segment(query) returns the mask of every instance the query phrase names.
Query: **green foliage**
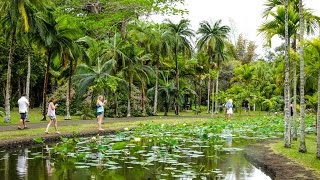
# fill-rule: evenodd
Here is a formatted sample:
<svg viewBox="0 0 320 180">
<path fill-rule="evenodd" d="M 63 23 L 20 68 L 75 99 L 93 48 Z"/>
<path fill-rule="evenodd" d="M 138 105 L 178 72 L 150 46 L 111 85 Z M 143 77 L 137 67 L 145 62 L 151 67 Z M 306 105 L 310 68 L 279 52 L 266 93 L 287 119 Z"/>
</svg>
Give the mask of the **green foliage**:
<svg viewBox="0 0 320 180">
<path fill-rule="evenodd" d="M 44 139 L 40 137 L 37 137 L 35 138 L 32 139 L 37 143 L 42 144 L 44 144 Z"/>
</svg>

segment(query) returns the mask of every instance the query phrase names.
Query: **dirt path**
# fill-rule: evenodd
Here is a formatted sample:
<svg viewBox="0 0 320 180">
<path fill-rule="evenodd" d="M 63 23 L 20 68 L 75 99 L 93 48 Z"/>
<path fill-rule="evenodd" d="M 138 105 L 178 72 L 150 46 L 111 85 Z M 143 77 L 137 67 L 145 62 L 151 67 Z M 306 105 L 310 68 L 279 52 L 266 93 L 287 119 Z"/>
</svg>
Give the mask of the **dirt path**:
<svg viewBox="0 0 320 180">
<path fill-rule="evenodd" d="M 189 119 L 194 119 L 209 118 L 212 116 L 208 115 L 202 115 L 200 116 L 165 116 L 167 117 L 162 116 L 158 116 L 140 117 L 120 118 L 106 118 L 104 119 L 104 123 L 122 122 L 143 121 L 147 121 L 162 120 L 162 118 L 169 119 L 176 119 L 180 118 Z M 58 121 L 58 126 L 65 126 L 81 124 L 95 124 L 97 120 L 60 120 L 62 121 Z M 32 129 L 39 128 L 44 128 L 46 127 L 47 121 L 40 121 L 36 122 L 30 121 L 32 122 L 27 123 L 28 128 Z M 4 125 L 0 126 L 0 132 L 7 131 L 12 131 L 17 130 L 17 124 L 12 124 L 8 125 Z"/>
<path fill-rule="evenodd" d="M 316 180 L 320 179 L 320 177 L 316 175 L 313 171 L 306 169 L 303 167 L 283 156 L 274 153 L 270 147 L 270 144 L 274 142 L 268 141 L 252 145 L 246 148 L 245 153 L 246 158 L 252 163 L 259 167 L 274 180 Z"/>
</svg>

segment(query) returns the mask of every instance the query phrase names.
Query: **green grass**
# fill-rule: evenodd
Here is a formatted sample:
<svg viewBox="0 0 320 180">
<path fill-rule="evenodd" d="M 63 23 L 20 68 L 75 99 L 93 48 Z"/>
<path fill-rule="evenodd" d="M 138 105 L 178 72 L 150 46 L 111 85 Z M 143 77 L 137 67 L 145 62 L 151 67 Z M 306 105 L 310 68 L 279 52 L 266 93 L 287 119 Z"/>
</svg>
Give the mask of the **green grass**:
<svg viewBox="0 0 320 180">
<path fill-rule="evenodd" d="M 320 175 L 320 160 L 316 159 L 316 136 L 314 135 L 307 135 L 306 138 L 307 153 L 302 153 L 298 152 L 299 146 L 299 140 L 297 141 L 293 141 L 292 143 L 292 147 L 290 148 L 284 148 L 283 140 L 276 143 L 271 145 L 271 147 L 273 151 L 286 157 L 300 164 L 309 169 L 313 169 L 316 173 Z"/>
<path fill-rule="evenodd" d="M 43 128 L 38 128 L 22 130 L 10 131 L 6 131 L 0 132 L 0 140 L 8 140 L 17 139 L 32 138 L 41 136 L 45 136 L 44 132 L 46 127 L 46 124 L 44 124 Z M 97 129 L 96 121 L 93 121 L 92 124 L 83 124 L 64 126 L 59 126 L 58 124 L 58 130 L 62 133 L 83 132 L 92 130 L 92 131 Z M 150 121 L 139 121 L 117 122 L 112 122 L 108 123 L 107 121 L 103 124 L 103 128 L 106 130 L 122 130 L 125 128 L 130 128 L 128 129 L 134 128 L 138 126 L 142 123 L 152 122 Z M 209 120 L 205 118 L 193 119 L 181 118 L 179 119 L 164 119 L 153 121 L 153 123 L 158 124 L 173 124 L 194 123 L 201 123 L 206 122 Z M 54 126 L 50 127 L 49 132 L 55 133 L 54 132 L 54 128 L 52 127 Z"/>
<path fill-rule="evenodd" d="M 29 123 L 39 123 L 42 118 L 41 109 L 39 108 L 33 108 L 35 109 L 30 109 L 28 116 L 28 117 L 31 122 Z M 13 108 L 11 112 L 11 122 L 9 123 L 4 123 L 4 116 L 0 121 L 0 125 L 7 125 L 18 124 L 18 123 L 20 119 L 20 115 L 17 108 Z M 63 120 L 65 116 L 57 115 L 57 119 L 59 120 Z M 80 120 L 80 117 L 78 116 L 72 116 L 72 119 L 75 120 Z"/>
</svg>

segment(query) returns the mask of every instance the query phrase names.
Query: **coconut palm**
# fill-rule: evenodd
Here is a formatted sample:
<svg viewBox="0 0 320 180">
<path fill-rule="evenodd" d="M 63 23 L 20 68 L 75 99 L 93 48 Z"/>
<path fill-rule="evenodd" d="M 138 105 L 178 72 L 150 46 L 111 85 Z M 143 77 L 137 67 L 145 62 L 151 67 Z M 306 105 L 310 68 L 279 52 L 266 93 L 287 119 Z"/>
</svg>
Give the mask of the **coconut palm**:
<svg viewBox="0 0 320 180">
<path fill-rule="evenodd" d="M 19 26 L 24 28 L 20 28 L 25 32 L 28 32 L 30 28 L 31 24 L 32 16 L 38 9 L 43 9 L 44 1 L 34 0 L 25 1 L 15 0 L 4 0 L 0 2 L 0 13 L 1 19 L 0 19 L 3 29 L 6 33 L 7 39 L 10 39 L 10 45 L 8 58 L 7 75 L 6 85 L 5 102 L 5 112 L 6 110 L 5 122 L 10 122 L 10 100 L 11 78 L 11 69 L 13 58 L 13 56 L 16 44 L 16 39 L 17 31 L 19 31 Z"/>
<path fill-rule="evenodd" d="M 285 82 L 284 98 L 285 106 L 285 113 L 284 117 L 285 123 L 285 128 L 284 141 L 285 145 L 283 145 L 287 148 L 291 148 L 291 144 L 290 139 L 291 141 L 290 134 L 290 113 L 289 109 L 290 101 L 290 81 L 289 72 L 290 74 L 289 66 L 290 68 L 289 59 L 289 29 L 288 24 L 289 26 L 288 13 L 289 8 L 288 4 L 288 0 L 285 0 L 285 37 Z"/>
<path fill-rule="evenodd" d="M 230 31 L 230 27 L 225 25 L 221 25 L 221 20 L 219 20 L 212 24 L 211 25 L 208 21 L 204 21 L 200 23 L 200 27 L 197 32 L 200 36 L 200 37 L 197 42 L 197 48 L 205 52 L 206 52 L 210 60 L 210 62 L 212 65 L 216 57 L 218 58 L 218 64 L 217 68 L 218 68 L 216 88 L 216 98 L 214 99 L 217 99 L 218 95 L 219 70 L 220 60 L 224 60 L 222 59 L 224 58 L 220 59 L 218 54 L 221 54 L 221 51 L 223 51 L 228 34 Z M 215 100 L 215 108 L 216 106 L 215 112 L 217 112 L 217 100 Z M 208 81 L 208 85 L 211 80 L 211 79 L 209 77 Z M 210 94 L 209 89 L 208 87 L 208 94 Z M 207 86 L 210 87 L 210 85 Z"/>
<path fill-rule="evenodd" d="M 320 38 L 317 38 L 307 42 L 306 44 L 312 47 L 314 53 L 312 53 L 312 59 L 306 62 L 309 64 L 309 69 L 307 69 L 309 74 L 318 74 L 318 96 L 317 115 L 317 124 L 316 128 L 317 130 L 317 145 L 316 156 L 319 160 L 320 158 Z"/>
<path fill-rule="evenodd" d="M 175 114 L 179 116 L 179 107 L 178 103 L 179 89 L 179 76 L 178 57 L 181 52 L 183 56 L 184 57 L 188 57 L 191 55 L 192 47 L 190 38 L 194 36 L 194 32 L 189 28 L 190 25 L 190 21 L 184 19 L 180 20 L 177 24 L 173 23 L 172 21 L 168 19 L 164 21 L 167 26 L 167 31 L 165 34 L 167 41 L 168 39 L 168 44 L 170 44 L 173 54 L 173 58 L 175 63 L 176 79 L 175 87 L 176 89 L 174 102 L 175 106 Z"/>
<path fill-rule="evenodd" d="M 299 152 L 305 153 L 307 150 L 305 142 L 305 105 L 304 88 L 305 84 L 304 75 L 304 48 L 303 43 L 299 46 L 300 62 L 300 141 Z M 303 42 L 304 40 L 304 32 L 305 32 L 304 28 L 304 24 L 305 24 L 304 20 L 302 0 L 299 0 L 299 9 L 300 29 L 300 33 L 299 31 L 300 37 L 300 42 Z"/>
</svg>

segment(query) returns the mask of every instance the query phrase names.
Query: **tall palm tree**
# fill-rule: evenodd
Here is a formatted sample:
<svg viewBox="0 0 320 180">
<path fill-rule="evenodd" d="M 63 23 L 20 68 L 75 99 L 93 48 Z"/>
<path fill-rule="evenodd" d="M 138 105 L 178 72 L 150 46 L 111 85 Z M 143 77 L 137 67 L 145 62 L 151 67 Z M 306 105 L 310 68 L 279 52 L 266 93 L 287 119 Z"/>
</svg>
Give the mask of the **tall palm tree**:
<svg viewBox="0 0 320 180">
<path fill-rule="evenodd" d="M 271 19 L 267 21 L 261 26 L 260 25 L 259 31 L 263 33 L 268 41 L 270 46 L 271 42 L 271 38 L 276 35 L 278 35 L 283 38 L 285 38 L 285 15 L 287 11 L 288 17 L 288 34 L 289 38 L 287 43 L 290 44 L 290 38 L 292 38 L 292 49 L 296 52 L 296 41 L 300 25 L 301 24 L 299 16 L 299 0 L 289 1 L 287 10 L 281 0 L 267 0 L 265 4 L 266 8 L 263 13 L 264 17 Z M 303 14 L 307 28 L 306 29 L 308 34 L 313 34 L 319 26 L 319 17 L 313 15 L 309 9 L 305 9 L 300 12 Z M 295 61 L 293 61 L 293 69 L 294 73 L 293 82 L 293 119 L 294 127 L 293 136 L 293 140 L 297 140 L 297 133 L 295 123 L 296 125 L 296 99 L 297 81 L 296 66 L 297 66 Z"/>
<path fill-rule="evenodd" d="M 300 141 L 299 152 L 305 153 L 307 150 L 305 142 L 305 105 L 304 88 L 305 84 L 304 75 L 304 47 L 303 43 L 299 46 L 300 62 Z M 304 20 L 303 13 L 303 9 L 302 0 L 299 0 L 299 9 L 300 29 L 300 42 L 303 42 L 304 40 L 304 31 L 305 33 L 304 26 L 305 22 Z"/>
<path fill-rule="evenodd" d="M 284 146 L 287 148 L 289 148 L 291 147 L 290 128 L 290 112 L 289 108 L 290 104 L 290 76 L 289 78 L 290 71 L 289 66 L 290 68 L 289 55 L 289 31 L 288 27 L 289 23 L 288 18 L 288 12 L 289 8 L 288 4 L 288 0 L 286 0 L 284 1 L 285 5 L 285 84 L 284 93 L 285 109 L 285 113 L 284 117 L 285 123 Z"/>
<path fill-rule="evenodd" d="M 306 62 L 309 63 L 309 74 L 313 75 L 318 74 L 318 96 L 317 115 L 317 124 L 316 128 L 317 136 L 317 141 L 316 156 L 319 160 L 320 158 L 320 38 L 317 38 L 310 41 L 306 41 L 308 42 L 306 44 L 312 47 L 314 53 L 313 54 L 312 59 Z"/>
<path fill-rule="evenodd" d="M 11 117 L 10 116 L 10 102 L 11 80 L 11 69 L 16 42 L 16 34 L 19 29 L 19 25 L 23 25 L 23 31 L 28 33 L 30 26 L 30 18 L 32 18 L 31 14 L 35 13 L 36 9 L 34 8 L 42 9 L 41 7 L 44 3 L 43 1 L 35 0 L 26 1 L 14 0 L 4 0 L 0 2 L 0 9 L 1 23 L 3 28 L 6 33 L 7 39 L 10 39 L 10 45 L 8 58 L 7 75 L 6 85 L 5 102 L 5 112 L 6 110 L 5 122 L 10 122 Z"/>
<path fill-rule="evenodd" d="M 200 37 L 197 42 L 197 44 L 198 48 L 202 50 L 207 53 L 207 54 L 210 59 L 210 63 L 213 63 L 214 60 L 217 59 L 217 70 L 218 68 L 216 81 L 217 81 L 216 85 L 215 108 L 215 112 L 217 112 L 217 108 L 218 102 L 217 103 L 218 93 L 219 74 L 219 70 L 220 60 L 224 60 L 224 56 L 221 56 L 223 53 L 225 45 L 225 41 L 227 38 L 228 34 L 230 31 L 230 27 L 225 25 L 221 25 L 222 20 L 219 20 L 212 24 L 211 25 L 208 21 L 204 21 L 200 23 L 200 27 L 197 32 L 200 36 Z M 210 81 L 210 77 L 208 81 L 209 83 Z M 209 95 L 209 91 L 208 89 L 208 93 Z"/>
<path fill-rule="evenodd" d="M 42 116 L 43 114 L 42 121 L 46 120 L 46 106 L 47 94 L 47 90 L 49 79 L 49 72 L 51 61 L 52 58 L 60 54 L 64 51 L 66 47 L 72 47 L 73 42 L 72 38 L 75 34 L 73 29 L 66 28 L 62 27 L 59 27 L 59 25 L 54 18 L 52 12 L 48 11 L 47 11 L 44 17 L 42 18 L 37 19 L 35 22 L 37 25 L 38 30 L 39 34 L 38 33 L 39 38 L 36 39 L 38 39 L 37 44 L 45 49 L 46 59 L 46 67 L 44 83 L 43 89 Z"/>
<path fill-rule="evenodd" d="M 165 19 L 165 24 L 167 25 L 167 29 L 166 36 L 170 38 L 167 38 L 171 45 L 171 47 L 173 54 L 173 58 L 175 63 L 176 79 L 175 87 L 176 89 L 174 102 L 175 106 L 175 114 L 179 116 L 179 106 L 178 102 L 179 90 L 179 72 L 178 61 L 178 57 L 180 53 L 183 53 L 183 57 L 186 57 L 191 56 L 192 47 L 190 38 L 194 36 L 194 31 L 189 28 L 190 26 L 190 21 L 184 19 L 180 20 L 177 24 L 173 23 L 172 21 L 167 19 L 166 21 Z"/>
</svg>

